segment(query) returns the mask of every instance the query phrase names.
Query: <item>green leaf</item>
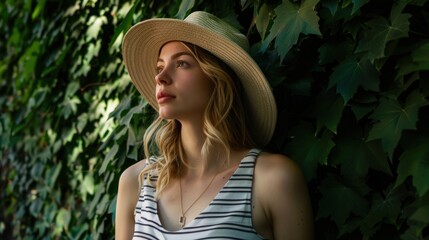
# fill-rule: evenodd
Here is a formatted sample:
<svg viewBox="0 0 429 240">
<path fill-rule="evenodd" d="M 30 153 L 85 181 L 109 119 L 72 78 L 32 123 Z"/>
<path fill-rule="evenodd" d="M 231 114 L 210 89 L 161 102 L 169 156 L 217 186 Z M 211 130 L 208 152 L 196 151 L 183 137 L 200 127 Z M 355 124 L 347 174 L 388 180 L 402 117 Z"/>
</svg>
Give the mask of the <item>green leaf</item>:
<svg viewBox="0 0 429 240">
<path fill-rule="evenodd" d="M 400 184 L 405 181 L 408 176 L 412 176 L 412 181 L 417 190 L 418 195 L 422 196 L 429 191 L 429 183 L 428 179 L 429 173 L 429 137 L 425 141 L 417 142 L 416 145 L 409 146 L 399 158 L 398 172 L 398 176 L 396 186 Z"/>
<path fill-rule="evenodd" d="M 341 164 L 341 174 L 348 177 L 356 176 L 363 177 L 367 175 L 369 167 L 383 172 L 391 176 L 388 160 L 385 155 L 382 151 L 381 147 L 377 147 L 376 142 L 366 142 L 361 138 L 356 137 L 340 137 L 336 142 L 336 144 L 330 159 L 332 162 L 332 164 Z"/>
<path fill-rule="evenodd" d="M 188 11 L 193 8 L 195 4 L 195 0 L 182 0 L 178 11 L 175 17 L 179 19 L 184 19 Z"/>
<path fill-rule="evenodd" d="M 373 61 L 377 59 L 385 56 L 385 52 L 386 44 L 390 41 L 402 38 L 408 36 L 409 26 L 409 19 L 411 16 L 411 14 L 401 14 L 404 4 L 399 5 L 395 5 L 392 9 L 390 17 L 390 21 L 380 16 L 377 16 L 365 24 L 371 29 L 367 33 L 366 31 L 364 38 L 360 41 L 358 46 L 356 50 L 357 53 L 367 51 L 369 58 Z"/>
<path fill-rule="evenodd" d="M 422 44 L 419 48 L 413 51 L 411 55 L 414 63 L 418 65 L 416 66 L 418 70 L 429 70 L 429 42 L 425 42 L 427 43 Z"/>
<path fill-rule="evenodd" d="M 136 114 L 142 113 L 143 108 L 149 103 L 146 100 L 142 99 L 138 105 L 130 109 L 126 115 L 125 115 L 121 121 L 121 124 L 123 124 L 127 126 L 128 127 L 130 127 L 130 122 L 135 113 Z"/>
<path fill-rule="evenodd" d="M 371 116 L 371 118 L 377 121 L 369 132 L 368 141 L 376 139 L 381 139 L 383 147 L 390 157 L 392 156 L 393 152 L 399 141 L 403 130 L 408 129 L 416 129 L 416 123 L 418 120 L 418 115 L 419 109 L 423 106 L 428 105 L 428 101 L 418 91 L 414 91 L 408 97 L 404 107 L 395 99 L 382 98 L 379 105 Z"/>
<path fill-rule="evenodd" d="M 114 145 L 110 150 L 104 159 L 101 168 L 100 167 L 99 172 L 100 176 L 102 174 L 106 171 L 107 167 L 112 161 L 117 153 L 119 149 L 119 145 L 118 144 L 114 144 Z"/>
<path fill-rule="evenodd" d="M 422 239 L 423 234 L 424 230 L 428 226 L 429 222 L 429 192 L 421 197 L 415 199 L 411 204 L 407 205 L 405 209 L 404 208 L 402 212 L 407 221 L 409 227 L 405 233 L 401 237 L 401 239 Z"/>
<path fill-rule="evenodd" d="M 100 215 L 106 214 L 105 213 L 109 205 L 109 195 L 107 194 L 105 194 L 101 200 L 97 205 L 96 213 Z"/>
<path fill-rule="evenodd" d="M 64 208 L 61 208 L 58 213 L 56 219 L 56 228 L 67 229 L 71 219 L 71 215 L 70 211 Z"/>
<path fill-rule="evenodd" d="M 338 0 L 324 0 L 326 1 L 322 1 L 322 5 L 328 9 L 329 9 L 330 12 L 333 17 L 336 13 L 338 8 L 339 2 L 338 4 Z"/>
<path fill-rule="evenodd" d="M 37 18 L 40 14 L 41 13 L 42 13 L 45 8 L 46 2 L 46 0 L 40 0 L 37 5 L 32 14 L 32 18 L 33 20 Z"/>
<path fill-rule="evenodd" d="M 354 45 L 350 41 L 344 40 L 332 40 L 334 41 L 325 42 L 319 49 L 319 63 L 323 65 L 326 64 L 331 63 L 335 61 L 340 62 L 344 60 L 344 59 L 352 54 Z"/>
<path fill-rule="evenodd" d="M 282 71 L 282 67 L 283 67 L 280 63 L 278 55 L 275 51 L 269 50 L 268 50 L 264 52 L 263 53 L 258 50 L 258 44 L 255 44 L 251 49 L 251 54 L 265 75 L 269 82 L 270 86 L 274 87 L 278 85 L 284 81 L 285 77 L 284 73 Z"/>
<path fill-rule="evenodd" d="M 26 49 L 24 54 L 23 54 L 19 60 L 19 67 L 21 74 L 19 75 L 20 77 L 18 83 L 17 81 L 19 87 L 22 84 L 29 84 L 24 80 L 31 80 L 34 76 L 35 72 L 35 68 L 38 60 L 38 56 L 42 47 L 41 43 L 38 41 L 33 41 L 31 45 Z M 28 87 L 27 85 L 24 87 Z"/>
<path fill-rule="evenodd" d="M 255 18 L 256 27 L 261 36 L 262 39 L 264 39 L 266 35 L 271 18 L 270 17 L 270 10 L 267 4 L 264 3 L 260 8 L 258 13 Z"/>
<path fill-rule="evenodd" d="M 321 35 L 318 22 L 319 20 L 315 7 L 319 0 L 305 0 L 300 7 L 287 1 L 285 1 L 275 9 L 276 17 L 268 35 L 261 47 L 261 51 L 265 51 L 270 43 L 276 38 L 275 42 L 275 46 L 278 50 L 282 62 L 285 56 L 292 47 L 292 46 L 296 44 L 301 33 L 306 34 L 312 34 Z"/>
<path fill-rule="evenodd" d="M 97 39 L 100 32 L 101 28 L 103 24 L 107 23 L 107 18 L 104 16 L 97 17 L 95 16 L 91 16 L 88 22 L 89 28 L 87 29 L 86 36 L 86 40 L 89 41 L 93 39 Z"/>
<path fill-rule="evenodd" d="M 95 187 L 93 175 L 91 174 L 87 174 L 84 179 L 82 185 L 84 191 L 92 195 L 94 192 Z"/>
<path fill-rule="evenodd" d="M 356 13 L 361 7 L 369 1 L 370 0 L 352 0 L 353 4 L 352 15 Z"/>
<path fill-rule="evenodd" d="M 332 92 L 333 91 L 329 91 L 325 93 L 322 93 L 317 96 L 315 106 L 316 104 L 317 128 L 318 133 L 322 127 L 327 127 L 331 131 L 336 134 L 337 132 L 337 126 L 341 118 L 343 111 L 344 107 L 344 103 L 342 98 L 338 95 Z"/>
<path fill-rule="evenodd" d="M 330 177 L 323 181 L 319 188 L 320 191 L 323 196 L 319 202 L 319 210 L 317 215 L 317 219 L 325 217 L 330 217 L 335 222 L 338 227 L 342 226 L 350 215 L 351 214 L 362 217 L 366 215 L 368 211 L 368 204 L 367 200 L 356 191 L 340 182 L 332 177 Z"/>
<path fill-rule="evenodd" d="M 109 113 L 109 118 L 115 117 L 113 118 L 119 118 L 124 110 L 128 109 L 130 108 L 131 100 L 131 96 L 125 96 L 112 112 Z"/>
<path fill-rule="evenodd" d="M 359 86 L 363 87 L 366 91 L 367 90 L 379 91 L 379 81 L 378 72 L 371 63 L 368 59 L 362 59 L 358 61 L 352 58 L 341 63 L 335 67 L 333 72 L 330 78 L 329 87 L 330 88 L 336 85 L 336 91 L 342 95 L 346 104 L 349 101 L 357 91 Z"/>
<path fill-rule="evenodd" d="M 409 74 L 413 73 L 417 73 L 420 71 L 429 70 L 429 42 L 427 41 L 418 44 L 418 47 L 414 47 L 412 53 L 399 58 L 396 68 L 399 69 L 395 79 L 400 79 Z M 420 78 L 419 74 L 417 78 L 421 79 Z"/>
<path fill-rule="evenodd" d="M 371 227 L 379 223 L 385 218 L 390 224 L 395 224 L 398 217 L 402 210 L 401 206 L 402 204 L 402 200 L 407 196 L 407 192 L 402 188 L 395 188 L 389 190 L 384 196 L 384 197 L 377 193 L 372 196 L 372 201 L 370 210 L 368 214 L 365 218 L 365 221 L 368 226 Z"/>
<path fill-rule="evenodd" d="M 114 33 L 112 38 L 110 42 L 109 43 L 109 49 L 111 53 L 114 49 L 119 49 L 122 42 L 122 38 L 123 38 L 125 32 L 131 27 L 136 6 L 136 4 L 131 7 L 130 6 L 129 4 L 124 4 L 122 8 L 121 7 L 121 11 L 124 11 L 128 9 L 128 12 L 125 17 L 123 21 L 114 29 Z"/>
<path fill-rule="evenodd" d="M 61 104 L 62 109 L 61 110 L 61 114 L 65 117 L 63 118 L 68 119 L 71 114 L 72 113 L 76 113 L 77 111 L 77 106 L 81 103 L 80 99 L 76 97 L 71 97 L 73 98 L 66 97 L 62 103 Z"/>
<path fill-rule="evenodd" d="M 335 143 L 331 140 L 332 136 L 331 132 L 325 131 L 320 138 L 316 136 L 314 132 L 311 131 L 312 127 L 306 123 L 302 123 L 302 124 L 294 128 L 292 132 L 293 136 L 293 140 L 286 147 L 291 157 L 299 164 L 305 175 L 307 180 L 309 180 L 315 177 L 318 164 L 326 165 L 328 160 L 328 156 Z"/>
</svg>

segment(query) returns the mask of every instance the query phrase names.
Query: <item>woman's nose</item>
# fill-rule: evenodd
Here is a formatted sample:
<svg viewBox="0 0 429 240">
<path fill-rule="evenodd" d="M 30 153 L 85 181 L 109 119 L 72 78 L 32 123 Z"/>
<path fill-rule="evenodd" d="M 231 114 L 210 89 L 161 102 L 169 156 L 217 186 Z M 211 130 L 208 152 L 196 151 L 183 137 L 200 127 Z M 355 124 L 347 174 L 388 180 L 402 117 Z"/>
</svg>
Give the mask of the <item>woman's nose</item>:
<svg viewBox="0 0 429 240">
<path fill-rule="evenodd" d="M 171 78 L 167 68 L 163 68 L 162 70 L 158 72 L 158 73 L 155 77 L 156 83 L 159 85 L 167 85 L 171 83 Z"/>
</svg>

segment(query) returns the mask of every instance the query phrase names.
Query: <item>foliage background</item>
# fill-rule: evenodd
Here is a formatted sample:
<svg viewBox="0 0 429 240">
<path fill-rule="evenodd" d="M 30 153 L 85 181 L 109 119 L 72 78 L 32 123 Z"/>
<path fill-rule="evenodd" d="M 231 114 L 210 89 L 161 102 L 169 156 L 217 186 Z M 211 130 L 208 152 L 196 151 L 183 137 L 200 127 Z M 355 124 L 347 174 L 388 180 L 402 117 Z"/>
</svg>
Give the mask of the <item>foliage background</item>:
<svg viewBox="0 0 429 240">
<path fill-rule="evenodd" d="M 0 2 L 0 146 L 1 151 L 0 166 L 0 239 L 113 239 L 117 183 L 121 172 L 143 156 L 141 145 L 142 136 L 154 113 L 133 87 L 122 63 L 120 48 L 123 35 L 133 23 L 156 16 L 183 18 L 192 10 L 205 10 L 215 14 L 241 29 L 250 39 L 253 54 L 270 80 L 278 103 L 279 117 L 275 136 L 267 148 L 290 156 L 300 164 L 307 178 L 313 203 L 317 239 L 429 239 L 429 233 L 429 9 L 427 0 L 307 0 L 303 1 L 229 0 L 210 1 L 206 0 L 172 1 L 137 0 L 133 1 L 103 0 L 58 1 L 6 0 Z"/>
</svg>

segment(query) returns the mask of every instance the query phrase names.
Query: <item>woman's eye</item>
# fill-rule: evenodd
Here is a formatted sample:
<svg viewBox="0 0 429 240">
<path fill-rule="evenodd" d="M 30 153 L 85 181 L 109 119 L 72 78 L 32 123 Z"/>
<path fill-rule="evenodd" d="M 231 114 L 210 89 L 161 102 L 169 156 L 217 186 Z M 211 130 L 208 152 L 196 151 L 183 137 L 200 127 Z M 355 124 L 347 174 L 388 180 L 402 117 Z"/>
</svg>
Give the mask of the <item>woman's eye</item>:
<svg viewBox="0 0 429 240">
<path fill-rule="evenodd" d="M 183 61 L 177 61 L 177 67 L 184 68 L 188 67 L 189 65 L 187 62 Z"/>
<path fill-rule="evenodd" d="M 163 67 L 159 66 L 156 67 L 156 72 L 159 74 L 163 69 Z"/>
</svg>

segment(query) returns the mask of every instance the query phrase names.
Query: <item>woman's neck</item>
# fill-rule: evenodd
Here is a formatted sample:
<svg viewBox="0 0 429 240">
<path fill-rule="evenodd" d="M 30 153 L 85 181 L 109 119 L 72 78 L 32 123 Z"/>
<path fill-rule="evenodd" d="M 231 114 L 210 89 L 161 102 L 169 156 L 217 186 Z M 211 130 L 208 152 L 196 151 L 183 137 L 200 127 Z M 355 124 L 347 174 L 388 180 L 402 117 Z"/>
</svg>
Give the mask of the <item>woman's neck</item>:
<svg viewBox="0 0 429 240">
<path fill-rule="evenodd" d="M 202 124 L 190 124 L 182 123 L 181 132 L 181 139 L 182 147 L 184 154 L 184 159 L 189 167 L 185 167 L 182 174 L 195 177 L 203 176 L 208 174 L 212 174 L 218 172 L 222 166 L 221 161 L 217 161 L 221 156 L 217 154 L 210 156 L 202 156 L 202 150 L 206 137 L 203 131 Z M 215 151 L 216 153 L 221 152 L 219 151 Z"/>
</svg>

